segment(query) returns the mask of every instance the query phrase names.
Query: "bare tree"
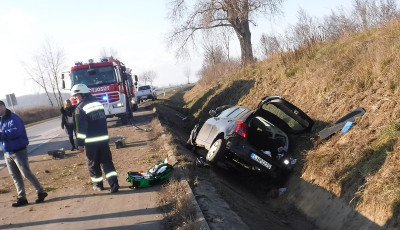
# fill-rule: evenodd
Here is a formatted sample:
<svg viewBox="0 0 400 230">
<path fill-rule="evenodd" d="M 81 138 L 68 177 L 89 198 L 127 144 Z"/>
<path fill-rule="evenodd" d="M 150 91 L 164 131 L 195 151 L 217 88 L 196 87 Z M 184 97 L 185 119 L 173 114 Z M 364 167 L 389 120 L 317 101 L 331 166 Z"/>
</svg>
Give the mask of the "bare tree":
<svg viewBox="0 0 400 230">
<path fill-rule="evenodd" d="M 189 67 L 185 67 L 184 71 L 184 75 L 185 75 L 188 81 L 188 84 L 190 84 L 190 79 L 191 69 Z"/>
<path fill-rule="evenodd" d="M 44 90 L 51 106 L 53 106 L 54 105 L 52 100 L 51 99 L 47 85 L 47 80 L 46 76 L 45 71 L 42 66 L 41 61 L 39 56 L 34 56 L 33 58 L 33 62 L 30 66 L 26 63 L 22 63 L 22 64 L 30 79 L 31 80 Z"/>
<path fill-rule="evenodd" d="M 42 47 L 32 59 L 31 64 L 23 63 L 22 64 L 25 70 L 28 74 L 31 80 L 44 90 L 49 100 L 50 106 L 55 106 L 51 98 L 50 94 L 53 94 L 53 96 L 56 101 L 57 106 L 62 106 L 63 102 L 62 95 L 60 89 L 60 84 L 61 80 L 60 77 L 62 69 L 65 67 L 65 55 L 63 50 L 55 47 L 49 39 L 47 39 Z"/>
<path fill-rule="evenodd" d="M 61 80 L 60 78 L 62 69 L 65 67 L 65 54 L 63 50 L 59 48 L 57 48 L 47 39 L 43 45 L 41 55 L 42 59 L 42 63 L 45 69 L 49 81 L 48 81 L 53 92 L 53 94 L 56 99 L 57 104 L 59 107 L 63 105 L 63 101 L 60 89 L 60 84 Z"/>
<path fill-rule="evenodd" d="M 209 40 L 210 42 L 205 41 L 203 44 L 204 56 L 203 64 L 207 66 L 214 66 L 219 63 L 220 63 L 224 60 L 224 56 L 223 49 L 220 45 L 215 44 L 212 40 Z"/>
<path fill-rule="evenodd" d="M 100 57 L 112 57 L 116 59 L 118 59 L 118 53 L 115 49 L 111 48 L 111 47 L 107 49 L 108 48 L 103 47 L 100 52 Z"/>
<path fill-rule="evenodd" d="M 227 27 L 232 28 L 235 32 L 239 41 L 241 49 L 241 61 L 243 65 L 250 63 L 254 61 L 251 40 L 250 23 L 255 24 L 254 17 L 260 13 L 264 15 L 271 16 L 281 11 L 279 9 L 283 0 L 196 0 L 190 9 L 184 0 L 170 0 L 171 10 L 169 16 L 174 24 L 174 28 L 170 34 L 168 39 L 171 45 L 177 45 L 177 54 L 185 53 L 190 42 L 194 45 L 196 32 Z"/>
<path fill-rule="evenodd" d="M 268 56 L 274 53 L 281 51 L 281 46 L 279 42 L 279 39 L 275 36 L 266 34 L 262 34 L 261 38 L 260 39 L 260 45 L 261 51 L 263 55 Z"/>
<path fill-rule="evenodd" d="M 230 27 L 223 27 L 221 31 L 221 36 L 223 40 L 223 45 L 225 50 L 225 54 L 227 58 L 228 62 L 230 62 L 230 42 L 232 38 L 232 36 L 234 32 Z"/>
<path fill-rule="evenodd" d="M 141 85 L 146 85 L 148 82 L 152 85 L 155 78 L 157 78 L 157 74 L 156 72 L 152 70 L 148 70 L 148 71 L 143 72 L 140 78 L 139 77 L 139 81 L 143 84 Z"/>
</svg>

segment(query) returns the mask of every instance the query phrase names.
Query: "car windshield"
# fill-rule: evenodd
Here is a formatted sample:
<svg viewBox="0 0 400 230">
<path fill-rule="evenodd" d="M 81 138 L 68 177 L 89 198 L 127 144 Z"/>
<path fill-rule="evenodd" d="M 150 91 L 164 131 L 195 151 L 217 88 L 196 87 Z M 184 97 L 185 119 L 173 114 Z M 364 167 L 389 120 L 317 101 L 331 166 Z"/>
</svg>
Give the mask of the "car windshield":
<svg viewBox="0 0 400 230">
<path fill-rule="evenodd" d="M 102 66 L 98 67 L 92 67 L 90 70 L 86 69 L 81 69 L 73 70 L 71 73 L 72 85 L 78 84 L 79 83 L 87 85 L 88 87 L 115 83 L 116 79 L 114 70 L 113 66 Z"/>
</svg>

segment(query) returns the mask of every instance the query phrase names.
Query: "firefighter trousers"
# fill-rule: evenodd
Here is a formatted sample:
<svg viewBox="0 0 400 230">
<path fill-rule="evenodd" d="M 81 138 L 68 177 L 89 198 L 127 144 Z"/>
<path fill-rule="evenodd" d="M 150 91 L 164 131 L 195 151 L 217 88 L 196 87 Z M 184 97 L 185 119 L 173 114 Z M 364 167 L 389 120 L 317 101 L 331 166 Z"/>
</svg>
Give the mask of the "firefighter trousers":
<svg viewBox="0 0 400 230">
<path fill-rule="evenodd" d="M 94 185 L 101 187 L 103 187 L 103 179 L 101 166 L 103 170 L 109 185 L 111 187 L 118 184 L 117 174 L 113 163 L 110 148 L 108 142 L 100 142 L 98 143 L 94 143 L 85 146 L 86 151 L 87 163 L 90 177 Z"/>
</svg>

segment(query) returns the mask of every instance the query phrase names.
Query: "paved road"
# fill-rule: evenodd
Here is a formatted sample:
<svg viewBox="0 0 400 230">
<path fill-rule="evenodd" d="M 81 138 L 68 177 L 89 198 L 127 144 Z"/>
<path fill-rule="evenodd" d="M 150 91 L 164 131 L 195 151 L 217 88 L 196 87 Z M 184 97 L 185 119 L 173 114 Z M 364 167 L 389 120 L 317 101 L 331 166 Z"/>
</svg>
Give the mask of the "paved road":
<svg viewBox="0 0 400 230">
<path fill-rule="evenodd" d="M 47 151 L 52 150 L 63 148 L 67 150 L 71 148 L 67 135 L 63 129 L 61 129 L 61 119 L 57 118 L 46 122 L 31 126 L 26 129 L 28 137 L 29 143 L 28 148 L 29 156 L 34 156 L 38 155 L 47 154 Z M 2 152 L 0 155 L 0 167 L 5 167 L 4 156 Z"/>
</svg>

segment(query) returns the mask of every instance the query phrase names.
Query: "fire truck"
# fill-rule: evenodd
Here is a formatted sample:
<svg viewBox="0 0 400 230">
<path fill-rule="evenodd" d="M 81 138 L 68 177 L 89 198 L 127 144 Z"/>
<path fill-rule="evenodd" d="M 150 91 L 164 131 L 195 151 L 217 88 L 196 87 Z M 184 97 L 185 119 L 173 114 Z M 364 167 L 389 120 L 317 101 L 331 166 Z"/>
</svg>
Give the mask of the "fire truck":
<svg viewBox="0 0 400 230">
<path fill-rule="evenodd" d="M 135 89 L 137 85 L 137 76 L 134 75 L 135 78 L 133 82 L 131 71 L 123 63 L 116 59 L 111 57 L 107 58 L 103 58 L 98 62 L 94 62 L 94 59 L 89 59 L 88 63 L 76 62 L 75 66 L 71 67 L 71 71 L 62 73 L 62 82 L 64 90 L 65 88 L 65 80 L 70 80 L 71 87 L 77 84 L 84 84 L 90 88 L 91 92 L 104 107 L 107 118 L 117 117 L 122 119 L 123 123 L 127 123 L 132 117 L 132 112 L 137 110 L 137 101 L 135 95 Z M 72 98 L 72 104 L 78 103 Z"/>
</svg>

